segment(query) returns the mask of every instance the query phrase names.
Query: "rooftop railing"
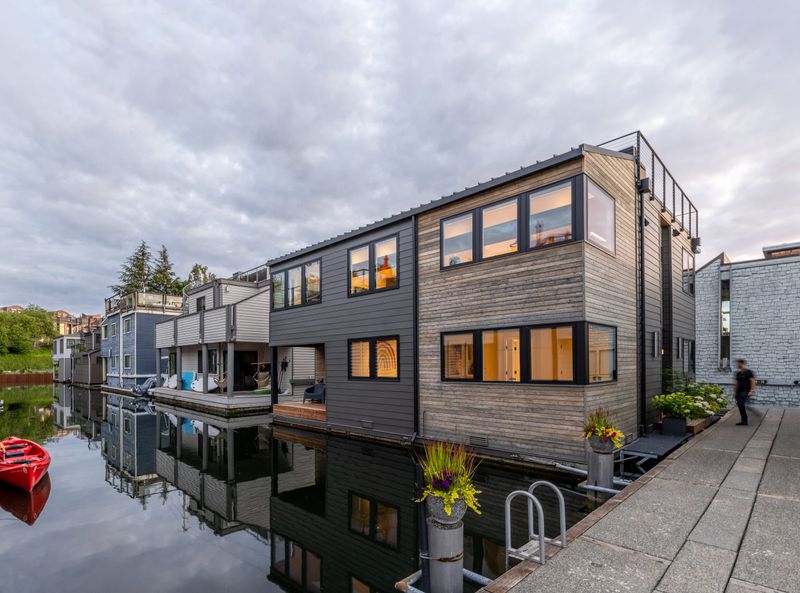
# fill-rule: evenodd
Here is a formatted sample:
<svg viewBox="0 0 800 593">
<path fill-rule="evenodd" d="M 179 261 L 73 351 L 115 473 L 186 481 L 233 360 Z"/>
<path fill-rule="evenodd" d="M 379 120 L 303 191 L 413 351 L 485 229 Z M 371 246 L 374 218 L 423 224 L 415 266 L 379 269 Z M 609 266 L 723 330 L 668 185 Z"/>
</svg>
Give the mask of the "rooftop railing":
<svg viewBox="0 0 800 593">
<path fill-rule="evenodd" d="M 119 311 L 122 312 L 141 309 L 152 310 L 157 310 L 166 312 L 181 311 L 183 304 L 182 296 L 168 295 L 157 293 L 137 292 L 122 296 L 116 296 L 105 299 L 105 312 L 108 314 Z"/>
<path fill-rule="evenodd" d="M 269 267 L 265 264 L 264 264 L 242 272 L 236 272 L 230 277 L 234 280 L 252 282 L 258 282 L 269 279 Z"/>
<path fill-rule="evenodd" d="M 681 231 L 686 231 L 691 239 L 699 236 L 698 211 L 649 142 L 639 130 L 600 144 L 599 146 L 608 149 L 631 154 L 636 158 L 638 163 L 644 170 L 641 179 L 650 178 L 650 197 L 660 202 L 662 212 L 671 217 L 672 222 L 678 224 Z"/>
</svg>

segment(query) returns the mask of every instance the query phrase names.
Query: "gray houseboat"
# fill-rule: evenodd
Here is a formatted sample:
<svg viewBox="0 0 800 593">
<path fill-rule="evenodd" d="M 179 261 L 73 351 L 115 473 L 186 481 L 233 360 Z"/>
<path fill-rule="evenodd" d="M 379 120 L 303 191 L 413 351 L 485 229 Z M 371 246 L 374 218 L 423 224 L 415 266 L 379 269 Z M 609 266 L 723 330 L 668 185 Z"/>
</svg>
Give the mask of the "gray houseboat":
<svg viewBox="0 0 800 593">
<path fill-rule="evenodd" d="M 648 429 L 657 416 L 649 401 L 664 390 L 666 378 L 694 357 L 694 255 L 699 249 L 697 210 L 642 134 L 637 132 L 597 146 L 583 145 L 524 168 L 268 262 L 272 278 L 270 329 L 272 346 L 314 347 L 318 402 L 285 402 L 273 388 L 275 422 L 381 438 L 406 439 L 414 436 L 455 439 L 497 454 L 583 462 L 585 450 L 580 428 L 588 412 L 602 405 L 611 409 L 619 426 L 632 438 Z"/>
</svg>

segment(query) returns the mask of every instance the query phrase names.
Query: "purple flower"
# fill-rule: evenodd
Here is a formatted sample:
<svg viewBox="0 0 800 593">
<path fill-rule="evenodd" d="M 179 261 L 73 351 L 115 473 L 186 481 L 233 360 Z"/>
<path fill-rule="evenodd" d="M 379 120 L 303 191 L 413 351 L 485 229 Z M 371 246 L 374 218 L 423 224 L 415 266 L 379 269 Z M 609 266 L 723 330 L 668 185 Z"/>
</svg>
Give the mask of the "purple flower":
<svg viewBox="0 0 800 593">
<path fill-rule="evenodd" d="M 440 472 L 432 477 L 432 485 L 434 489 L 443 490 L 449 490 L 452 486 L 454 481 L 452 473 L 445 470 Z"/>
</svg>

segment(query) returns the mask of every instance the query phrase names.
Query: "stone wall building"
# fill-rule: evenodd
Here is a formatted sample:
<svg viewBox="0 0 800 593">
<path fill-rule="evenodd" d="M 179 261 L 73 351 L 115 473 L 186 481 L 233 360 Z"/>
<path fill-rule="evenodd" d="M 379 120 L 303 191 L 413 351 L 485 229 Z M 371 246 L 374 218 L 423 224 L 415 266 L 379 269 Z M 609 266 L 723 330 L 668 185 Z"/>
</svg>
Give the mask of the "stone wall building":
<svg viewBox="0 0 800 593">
<path fill-rule="evenodd" d="M 733 381 L 734 360 L 745 358 L 759 381 L 754 401 L 761 404 L 800 406 L 800 261 L 800 243 L 764 247 L 764 259 L 738 262 L 731 262 L 723 252 L 696 272 L 696 372 L 698 381 L 711 382 L 730 387 Z"/>
</svg>

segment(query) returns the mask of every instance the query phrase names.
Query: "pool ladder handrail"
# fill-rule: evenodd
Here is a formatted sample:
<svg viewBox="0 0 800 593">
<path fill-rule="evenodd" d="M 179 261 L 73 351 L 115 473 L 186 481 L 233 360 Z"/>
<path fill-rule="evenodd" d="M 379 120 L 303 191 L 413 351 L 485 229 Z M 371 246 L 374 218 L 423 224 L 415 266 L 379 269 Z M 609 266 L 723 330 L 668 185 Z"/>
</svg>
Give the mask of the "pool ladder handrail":
<svg viewBox="0 0 800 593">
<path fill-rule="evenodd" d="M 510 557 L 534 561 L 544 566 L 546 559 L 546 542 L 563 548 L 567 547 L 566 528 L 565 503 L 563 495 L 556 485 L 549 481 L 539 480 L 530 485 L 527 491 L 523 490 L 517 490 L 510 493 L 507 497 L 505 503 L 505 544 L 506 568 Z M 539 542 L 538 555 L 526 553 L 514 548 L 511 543 L 511 502 L 520 495 L 526 498 L 528 503 L 528 534 L 530 542 L 538 538 Z M 560 536 L 558 539 L 544 537 L 544 512 L 541 504 L 533 493 L 535 489 L 541 486 L 545 486 L 553 490 L 556 494 L 559 505 Z M 538 529 L 534 529 L 533 507 L 537 509 L 537 525 Z"/>
</svg>

